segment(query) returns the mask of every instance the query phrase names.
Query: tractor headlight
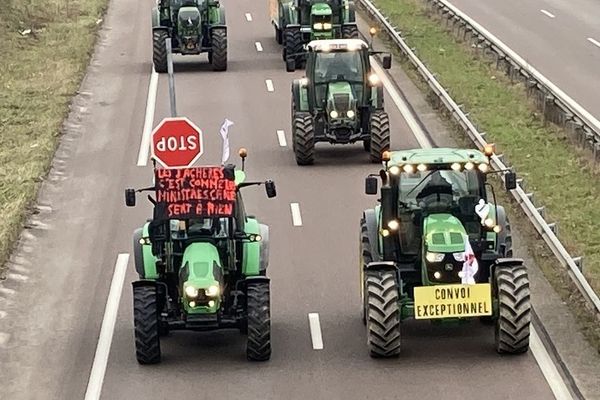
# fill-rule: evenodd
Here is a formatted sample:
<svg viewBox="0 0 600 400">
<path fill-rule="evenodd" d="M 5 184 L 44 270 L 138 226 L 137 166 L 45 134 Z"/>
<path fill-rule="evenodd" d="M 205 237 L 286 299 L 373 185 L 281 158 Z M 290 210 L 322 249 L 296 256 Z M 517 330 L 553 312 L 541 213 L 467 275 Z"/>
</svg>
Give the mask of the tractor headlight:
<svg viewBox="0 0 600 400">
<path fill-rule="evenodd" d="M 426 255 L 426 260 L 431 263 L 438 262 L 442 262 L 446 254 L 442 253 L 427 252 Z"/>
<path fill-rule="evenodd" d="M 480 164 L 479 163 L 478 168 L 482 173 L 486 173 L 489 169 L 489 166 L 486 164 Z"/>
<path fill-rule="evenodd" d="M 373 73 L 369 75 L 368 79 L 371 86 L 375 86 L 375 85 L 379 84 L 380 80 L 377 74 Z"/>
<path fill-rule="evenodd" d="M 427 165 L 425 164 L 420 164 L 417 166 L 417 170 L 420 172 L 424 172 L 427 171 Z"/>
<path fill-rule="evenodd" d="M 322 23 L 314 23 L 313 25 L 313 29 L 316 30 L 323 30 L 324 28 L 324 24 Z"/>
<path fill-rule="evenodd" d="M 462 167 L 461 164 L 457 163 L 453 163 L 451 166 L 451 169 L 454 171 L 460 171 Z"/>
<path fill-rule="evenodd" d="M 390 235 L 390 231 L 387 229 L 382 229 L 380 232 L 383 237 L 386 237 Z"/>
<path fill-rule="evenodd" d="M 413 165 L 407 164 L 403 166 L 403 169 L 405 173 L 410 174 L 414 173 L 415 169 Z"/>
<path fill-rule="evenodd" d="M 212 285 L 208 287 L 205 292 L 207 297 L 215 297 L 219 295 L 219 286 L 216 285 Z"/>
<path fill-rule="evenodd" d="M 212 308 L 213 306 L 214 308 L 215 302 L 214 300 L 210 300 L 208 303 L 208 306 Z"/>
<path fill-rule="evenodd" d="M 399 229 L 400 225 L 398 221 L 396 220 L 392 220 L 388 222 L 388 228 L 394 231 Z"/>
<path fill-rule="evenodd" d="M 334 119 L 338 117 L 339 114 L 338 113 L 336 110 L 332 110 L 329 115 L 330 115 L 330 117 Z"/>
<path fill-rule="evenodd" d="M 308 78 L 301 78 L 299 82 L 301 86 L 306 87 L 308 84 Z"/>
<path fill-rule="evenodd" d="M 472 170 L 474 168 L 474 164 L 471 162 L 467 162 L 464 166 L 466 170 Z"/>
<path fill-rule="evenodd" d="M 495 227 L 494 225 L 493 231 L 496 233 L 500 233 L 502 229 L 501 226 L 497 225 Z"/>
<path fill-rule="evenodd" d="M 351 119 L 353 119 L 355 116 L 355 112 L 352 110 L 348 110 L 346 114 L 347 117 Z"/>
<path fill-rule="evenodd" d="M 484 225 L 489 228 L 495 227 L 494 226 L 494 220 L 491 218 L 486 218 L 484 221 Z"/>
<path fill-rule="evenodd" d="M 464 254 L 461 252 L 456 252 L 458 253 L 453 253 L 453 256 L 455 260 L 459 262 L 464 260 Z"/>
<path fill-rule="evenodd" d="M 186 296 L 190 298 L 196 298 L 198 295 L 198 289 L 192 286 L 187 286 L 184 291 L 185 291 Z"/>
<path fill-rule="evenodd" d="M 388 171 L 389 171 L 390 174 L 395 175 L 399 175 L 400 173 L 400 168 L 398 166 L 394 165 L 395 166 L 391 166 Z"/>
<path fill-rule="evenodd" d="M 325 30 L 331 30 L 332 28 L 332 24 L 330 23 L 323 23 L 322 25 L 322 29 Z"/>
</svg>

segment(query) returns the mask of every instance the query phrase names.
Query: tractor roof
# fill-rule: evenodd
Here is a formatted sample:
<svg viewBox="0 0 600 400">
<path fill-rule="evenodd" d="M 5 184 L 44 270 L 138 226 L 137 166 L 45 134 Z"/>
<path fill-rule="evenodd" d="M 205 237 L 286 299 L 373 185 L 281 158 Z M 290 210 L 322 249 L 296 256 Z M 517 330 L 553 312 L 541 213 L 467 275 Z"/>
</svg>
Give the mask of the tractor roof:
<svg viewBox="0 0 600 400">
<path fill-rule="evenodd" d="M 489 160 L 483 153 L 477 150 L 469 149 L 437 148 L 430 149 L 417 149 L 397 151 L 391 151 L 390 159 L 388 166 L 396 165 L 401 166 L 407 164 L 426 164 L 430 165 L 441 164 L 464 163 L 470 162 L 480 164 L 488 164 Z"/>
<path fill-rule="evenodd" d="M 367 49 L 368 47 L 367 43 L 360 39 L 329 39 L 325 40 L 314 40 L 308 43 L 307 48 L 308 46 L 309 51 L 319 52 L 340 51 L 353 51 L 361 49 Z"/>
</svg>

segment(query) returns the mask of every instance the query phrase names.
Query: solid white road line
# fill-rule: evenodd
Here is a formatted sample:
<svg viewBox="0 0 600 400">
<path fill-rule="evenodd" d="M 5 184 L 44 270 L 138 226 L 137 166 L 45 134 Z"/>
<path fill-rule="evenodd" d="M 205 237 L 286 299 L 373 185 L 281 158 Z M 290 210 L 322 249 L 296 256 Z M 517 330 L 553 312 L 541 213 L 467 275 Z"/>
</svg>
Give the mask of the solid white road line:
<svg viewBox="0 0 600 400">
<path fill-rule="evenodd" d="M 550 18 L 555 18 L 555 15 L 547 11 L 548 10 L 541 9 L 540 11 L 544 14 Z"/>
<path fill-rule="evenodd" d="M 311 336 L 313 348 L 315 350 L 323 350 L 323 343 L 319 315 L 318 313 L 309 313 L 308 316 Z"/>
<path fill-rule="evenodd" d="M 263 50 L 262 44 L 259 42 L 255 42 L 255 46 L 257 51 L 260 52 L 264 51 Z"/>
<path fill-rule="evenodd" d="M 587 38 L 588 42 L 589 40 L 590 42 L 598 47 L 600 47 L 600 42 L 592 38 Z"/>
<path fill-rule="evenodd" d="M 145 118 L 140 147 L 138 157 L 137 166 L 146 166 L 148 161 L 150 146 L 150 137 L 153 129 L 153 125 L 155 109 L 158 84 L 158 75 L 153 66 L 151 74 L 147 99 L 145 114 Z"/>
<path fill-rule="evenodd" d="M 554 395 L 557 400 L 571 400 L 573 399 L 561 376 L 541 341 L 535 329 L 532 329 L 530 333 L 530 349 L 544 376 Z"/>
<path fill-rule="evenodd" d="M 549 355 L 546 349 L 541 342 L 535 329 L 532 324 L 531 329 L 530 348 L 533 355 L 557 400 L 572 400 L 570 393 L 564 381 L 558 372 Z M 432 144 L 410 111 L 407 105 L 400 96 L 384 71 L 376 62 L 372 60 L 372 66 L 384 85 L 389 94 L 417 140 L 422 148 L 433 148 Z M 600 43 L 597 44 L 600 48 Z"/>
<path fill-rule="evenodd" d="M 290 204 L 292 217 L 293 226 L 302 226 L 302 219 L 299 204 L 297 203 L 292 203 Z"/>
<path fill-rule="evenodd" d="M 282 147 L 286 147 L 287 145 L 285 134 L 283 130 L 277 130 L 277 133 L 279 144 Z"/>
<path fill-rule="evenodd" d="M 245 13 L 245 17 L 248 22 L 251 22 L 253 20 L 252 17 L 251 13 Z"/>
<path fill-rule="evenodd" d="M 274 88 L 273 83 L 271 79 L 268 79 L 265 81 L 266 83 L 267 90 L 270 92 L 273 92 L 274 90 Z"/>
<path fill-rule="evenodd" d="M 103 318 L 95 355 L 85 396 L 85 400 L 99 400 L 101 393 L 104 378 L 112 341 L 117 314 L 130 254 L 124 253 L 120 253 L 117 258 Z"/>
<path fill-rule="evenodd" d="M 432 146 L 429 139 L 420 125 L 410 111 L 408 106 L 389 79 L 387 75 L 374 58 L 371 58 L 372 67 L 384 85 L 387 91 L 408 125 L 420 146 L 424 148 L 431 148 Z"/>
</svg>

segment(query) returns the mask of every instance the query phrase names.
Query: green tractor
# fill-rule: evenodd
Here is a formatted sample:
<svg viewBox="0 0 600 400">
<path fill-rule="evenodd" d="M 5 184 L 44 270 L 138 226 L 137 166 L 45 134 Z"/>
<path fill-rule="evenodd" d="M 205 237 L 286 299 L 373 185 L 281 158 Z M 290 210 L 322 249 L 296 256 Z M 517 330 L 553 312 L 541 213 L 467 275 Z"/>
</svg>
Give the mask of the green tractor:
<svg viewBox="0 0 600 400">
<path fill-rule="evenodd" d="M 292 57 L 296 63 L 296 68 L 300 68 L 303 62 L 303 46 L 313 40 L 341 38 L 359 38 L 359 32 L 357 28 L 353 1 L 347 0 L 271 0 L 271 16 L 275 31 L 276 42 L 283 45 L 283 60 L 287 61 L 288 57 Z"/>
<path fill-rule="evenodd" d="M 155 186 L 136 191 L 155 191 L 155 197 L 147 196 L 154 206 L 154 217 L 133 233 L 135 268 L 140 278 L 133 283 L 133 300 L 136 356 L 139 364 L 152 364 L 161 362 L 161 337 L 174 330 L 204 331 L 222 329 L 238 329 L 247 336 L 246 355 L 250 361 L 266 361 L 271 356 L 270 317 L 270 281 L 267 275 L 269 244 L 269 228 L 254 217 L 246 214 L 241 193 L 242 188 L 254 185 L 265 185 L 267 196 L 271 198 L 277 196 L 274 181 L 246 182 L 244 170 L 236 170 L 232 164 L 224 167 L 196 167 L 180 169 L 155 169 Z M 136 189 L 126 189 L 126 206 L 135 206 Z"/>
<path fill-rule="evenodd" d="M 380 53 L 369 50 L 369 46 L 359 39 L 312 40 L 307 46 L 306 77 L 294 80 L 292 86 L 292 125 L 293 147 L 297 165 L 308 165 L 314 163 L 316 142 L 328 142 L 334 144 L 347 144 L 362 141 L 364 150 L 369 152 L 371 162 L 380 162 L 382 153 L 390 147 L 390 135 L 389 118 L 384 109 L 384 98 L 382 82 L 372 70 L 370 55 Z M 391 55 L 385 54 L 383 58 L 383 69 L 389 69 L 391 65 Z M 295 71 L 295 63 L 293 59 L 288 59 L 287 72 Z"/>
<path fill-rule="evenodd" d="M 529 347 L 531 312 L 528 272 L 522 260 L 513 257 L 510 223 L 503 207 L 496 204 L 494 188 L 485 181 L 489 173 L 503 173 L 506 190 L 516 188 L 516 175 L 510 171 L 491 171 L 489 161 L 494 148 L 486 146 L 485 151 L 439 148 L 386 152 L 384 166 L 380 173 L 366 178 L 366 194 L 373 195 L 378 193 L 378 180 L 382 181 L 379 204 L 373 209 L 365 210 L 361 220 L 360 245 L 360 267 L 363 320 L 367 327 L 367 343 L 371 357 L 390 357 L 399 355 L 401 347 L 401 322 L 408 318 L 431 320 L 436 323 L 457 324 L 476 318 L 495 325 L 495 346 L 497 353 L 525 353 Z"/>
<path fill-rule="evenodd" d="M 155 70 L 160 73 L 167 72 L 167 51 L 165 40 L 170 37 L 172 41 L 172 52 L 184 55 L 196 55 L 207 52 L 209 61 L 215 71 L 225 71 L 227 67 L 227 31 L 225 13 L 218 0 L 158 0 L 157 5 L 152 11 L 153 49 L 153 61 Z"/>
</svg>

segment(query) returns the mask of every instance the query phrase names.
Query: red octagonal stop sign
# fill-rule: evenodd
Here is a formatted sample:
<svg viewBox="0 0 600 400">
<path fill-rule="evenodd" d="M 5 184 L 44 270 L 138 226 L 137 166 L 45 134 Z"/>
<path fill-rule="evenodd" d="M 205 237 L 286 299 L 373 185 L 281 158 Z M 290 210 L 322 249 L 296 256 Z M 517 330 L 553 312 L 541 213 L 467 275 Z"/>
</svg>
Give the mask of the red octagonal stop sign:
<svg viewBox="0 0 600 400">
<path fill-rule="evenodd" d="M 202 131 L 188 119 L 184 117 L 178 117 L 176 118 L 166 118 L 162 120 L 152 133 L 152 156 L 161 164 L 167 168 L 177 168 L 190 166 L 203 154 Z"/>
</svg>

